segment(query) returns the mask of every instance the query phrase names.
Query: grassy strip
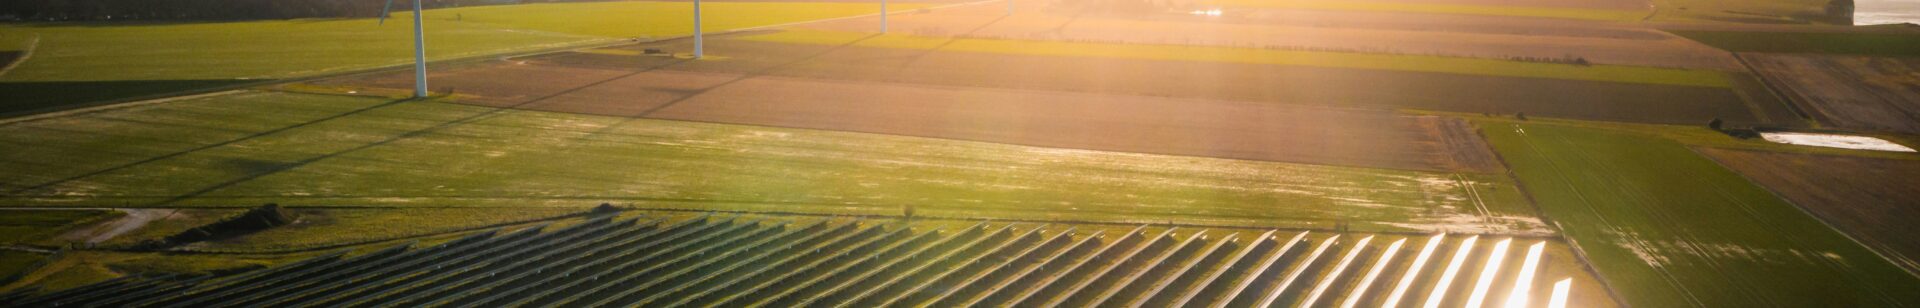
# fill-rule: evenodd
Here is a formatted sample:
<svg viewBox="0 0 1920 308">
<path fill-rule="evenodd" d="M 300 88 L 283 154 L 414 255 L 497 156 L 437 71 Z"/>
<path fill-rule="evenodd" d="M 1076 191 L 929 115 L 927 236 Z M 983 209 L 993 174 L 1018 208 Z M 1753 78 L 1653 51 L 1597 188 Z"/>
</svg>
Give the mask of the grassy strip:
<svg viewBox="0 0 1920 308">
<path fill-rule="evenodd" d="M 864 33 L 804 30 L 794 30 L 741 38 L 747 40 L 785 43 L 909 49 L 939 49 L 947 51 L 1074 57 L 1239 63 L 1404 71 L 1612 82 L 1726 88 L 1732 85 L 1720 72 L 1610 65 L 1574 65 L 1453 57 L 1300 51 L 1199 46 L 1141 45 L 961 38 L 957 39 L 900 35 L 877 36 Z"/>
<path fill-rule="evenodd" d="M 1623 22 L 1637 21 L 1647 16 L 1650 12 L 1642 11 L 1597 9 L 1512 6 L 1435 3 L 1305 0 L 1206 0 L 1204 4 L 1229 7 L 1291 9 L 1352 11 L 1415 13 L 1548 18 Z"/>
<path fill-rule="evenodd" d="M 35 145 L 0 155 L 0 167 L 23 175 L 0 180 L 8 187 L 37 187 L 0 196 L 0 203 L 24 205 L 144 205 L 249 206 L 270 202 L 291 205 L 444 206 L 586 206 L 601 202 L 672 203 L 707 209 L 790 211 L 808 213 L 893 214 L 909 203 L 927 216 L 993 218 L 1051 218 L 1096 221 L 1214 223 L 1221 221 L 1270 226 L 1325 227 L 1339 221 L 1351 222 L 1356 229 L 1543 231 L 1510 179 L 1490 174 L 1465 174 L 1495 218 L 1476 218 L 1472 198 L 1451 174 L 1044 148 L 912 137 L 637 119 L 490 108 L 432 102 L 388 103 L 376 98 L 280 93 L 243 93 L 0 126 L 0 144 Z"/>
<path fill-rule="evenodd" d="M 1892 306 L 1920 304 L 1919 281 L 1787 203 L 1674 141 L 1640 133 L 1551 124 L 1482 120 L 1484 132 L 1547 215 L 1560 224 L 1566 236 L 1576 243 L 1630 305 L 1653 307 L 1694 305 L 1717 306 L 1783 305 L 1788 306 Z"/>
<path fill-rule="evenodd" d="M 1840 32 L 1749 32 L 1727 31 L 1669 31 L 1673 33 L 1721 49 L 1737 52 L 1806 53 L 1847 54 L 1881 56 L 1920 56 L 1920 34 L 1910 33 Z"/>
</svg>

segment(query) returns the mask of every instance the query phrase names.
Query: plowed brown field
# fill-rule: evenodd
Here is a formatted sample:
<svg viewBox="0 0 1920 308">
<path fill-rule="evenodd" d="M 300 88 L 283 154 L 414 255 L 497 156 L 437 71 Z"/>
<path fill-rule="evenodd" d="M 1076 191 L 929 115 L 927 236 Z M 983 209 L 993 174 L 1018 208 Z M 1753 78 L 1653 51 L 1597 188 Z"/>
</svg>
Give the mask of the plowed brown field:
<svg viewBox="0 0 1920 308">
<path fill-rule="evenodd" d="M 1386 111 L 1139 96 L 918 85 L 674 71 L 622 71 L 561 66 L 533 62 L 506 62 L 437 72 L 432 76 L 436 89 L 453 89 L 473 104 L 578 113 L 850 131 L 1080 149 L 1434 171 L 1494 172 L 1502 168 L 1471 127 L 1456 119 L 1402 114 Z M 328 81 L 323 84 L 357 87 L 406 88 L 412 80 L 406 71 L 362 78 Z"/>
<path fill-rule="evenodd" d="M 1822 122 L 1842 128 L 1908 133 L 1920 133 L 1920 58 L 1905 58 L 1829 55 L 1783 54 L 1756 54 L 1742 53 L 1743 57 L 1761 74 L 1805 110 Z"/>
</svg>

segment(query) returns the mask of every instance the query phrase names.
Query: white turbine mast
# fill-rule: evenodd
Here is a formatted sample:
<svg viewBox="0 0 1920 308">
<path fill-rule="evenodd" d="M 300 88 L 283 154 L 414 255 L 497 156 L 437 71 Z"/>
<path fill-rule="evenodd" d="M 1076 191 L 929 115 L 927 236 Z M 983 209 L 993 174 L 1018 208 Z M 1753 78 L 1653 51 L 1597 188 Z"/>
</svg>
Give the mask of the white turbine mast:
<svg viewBox="0 0 1920 308">
<path fill-rule="evenodd" d="M 693 0 L 693 57 L 696 60 L 702 56 L 705 56 L 705 51 L 701 45 L 701 17 L 701 0 Z"/>
<path fill-rule="evenodd" d="M 415 81 L 414 98 L 422 98 L 428 96 L 426 71 L 425 50 L 422 9 L 422 0 L 413 0 L 413 18 L 414 24 L 413 29 L 415 48 Z M 392 0 L 388 0 L 380 16 L 379 24 L 383 25 L 391 10 Z"/>
</svg>

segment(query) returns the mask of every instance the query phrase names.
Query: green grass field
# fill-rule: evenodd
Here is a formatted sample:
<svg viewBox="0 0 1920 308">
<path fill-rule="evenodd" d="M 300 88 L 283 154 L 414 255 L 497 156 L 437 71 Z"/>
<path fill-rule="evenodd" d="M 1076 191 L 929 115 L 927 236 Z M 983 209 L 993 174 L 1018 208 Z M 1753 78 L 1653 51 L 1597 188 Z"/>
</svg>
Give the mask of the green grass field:
<svg viewBox="0 0 1920 308">
<path fill-rule="evenodd" d="M 46 240 L 71 227 L 121 215 L 117 212 L 98 210 L 9 210 L 0 212 L 0 243 L 15 244 L 40 242 Z"/>
<path fill-rule="evenodd" d="M 743 37 L 744 40 L 785 43 L 909 49 L 939 49 L 946 51 L 1148 60 L 1195 61 L 1364 69 L 1591 81 L 1726 88 L 1732 86 L 1722 73 L 1711 71 L 1608 65 L 1579 65 L 1525 62 L 1489 59 L 1431 56 L 1276 50 L 1221 47 L 1159 45 L 1141 45 L 961 38 L 956 39 L 902 35 L 873 36 L 867 33 L 799 30 Z"/>
<path fill-rule="evenodd" d="M 36 253 L 6 250 L 7 251 L 0 251 L 0 280 L 26 270 L 35 264 L 44 260 L 47 256 Z"/>
<path fill-rule="evenodd" d="M 1680 142 L 1643 133 L 1578 126 L 1488 120 L 1479 122 L 1488 138 L 1512 168 L 1549 219 L 1556 221 L 1629 305 L 1651 307 L 1696 305 L 1715 306 L 1896 306 L 1920 304 L 1920 281 L 1786 202 L 1694 152 Z"/>
<path fill-rule="evenodd" d="M 1862 32 L 1820 33 L 1812 32 L 1742 32 L 1720 31 L 1669 31 L 1675 34 L 1712 46 L 1734 52 L 1808 53 L 1845 54 L 1879 56 L 1900 56 L 1905 57 L 1920 56 L 1920 33 L 1884 33 Z"/>
<path fill-rule="evenodd" d="M 1370 230 L 1545 231 L 1510 180 L 1494 174 L 1462 174 L 1481 196 L 1477 204 L 1453 174 L 1056 149 L 909 137 L 508 110 L 433 102 L 394 102 L 379 98 L 264 92 L 206 98 L 0 126 L 0 145 L 34 145 L 0 155 L 0 167 L 22 175 L 2 179 L 0 203 L 17 205 L 250 206 L 271 202 L 294 205 L 443 206 L 588 206 L 602 202 L 631 203 L 644 207 L 892 215 L 912 203 L 922 215 L 977 218 L 1209 223 L 1323 228 L 1340 221 Z M 1482 202 L 1493 219 L 1473 218 Z"/>
<path fill-rule="evenodd" d="M 18 50 L 38 36 L 33 55 L 19 67 L 0 76 L 0 95 L 12 98 L 0 104 L 0 112 L 29 110 L 87 101 L 156 94 L 256 80 L 289 78 L 404 64 L 412 61 L 411 13 L 396 13 L 384 26 L 371 19 L 325 19 L 175 24 L 99 23 L 77 24 L 53 23 L 0 24 L 0 50 Z M 427 11 L 428 57 L 437 60 L 607 42 L 634 37 L 661 37 L 691 34 L 690 2 L 599 2 L 593 3 L 540 4 L 454 8 Z M 878 8 L 872 4 L 783 2 L 720 2 L 703 5 L 707 32 L 874 13 Z M 925 4 L 899 4 L 898 9 L 915 9 Z"/>
<path fill-rule="evenodd" d="M 1206 0 L 1203 4 L 1234 8 L 1262 8 L 1382 12 L 1470 15 L 1513 17 L 1528 17 L 1619 22 L 1634 22 L 1646 17 L 1651 12 L 1645 11 L 1577 8 L 1488 5 L 1373 1 L 1281 0 Z"/>
</svg>

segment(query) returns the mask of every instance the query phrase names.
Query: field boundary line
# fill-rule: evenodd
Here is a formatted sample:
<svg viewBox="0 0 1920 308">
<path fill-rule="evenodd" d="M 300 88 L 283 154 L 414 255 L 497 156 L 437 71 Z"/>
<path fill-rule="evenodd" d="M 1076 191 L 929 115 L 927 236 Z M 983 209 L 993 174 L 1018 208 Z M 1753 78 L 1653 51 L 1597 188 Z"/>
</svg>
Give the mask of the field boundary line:
<svg viewBox="0 0 1920 308">
<path fill-rule="evenodd" d="M 1717 157 L 1700 152 L 1700 148 L 1708 148 L 1717 150 L 1768 153 L 1768 152 L 1726 148 L 1695 146 L 1688 146 L 1689 151 L 1693 152 L 1697 155 L 1705 157 L 1718 165 L 1738 175 L 1749 184 L 1763 189 L 1775 198 L 1792 205 L 1803 214 L 1813 218 L 1822 225 L 1848 239 L 1886 261 L 1902 269 L 1910 275 L 1916 278 L 1920 278 L 1920 268 L 1915 268 L 1914 260 L 1898 260 L 1889 256 L 1875 245 L 1871 245 L 1857 238 L 1843 230 L 1834 226 L 1823 216 L 1817 214 L 1802 205 L 1783 196 L 1772 188 L 1757 182 L 1753 179 L 1742 173 Z M 1822 155 L 1820 154 L 1800 154 L 1804 155 Z"/>
<path fill-rule="evenodd" d="M 30 59 L 39 44 L 42 36 L 36 32 L 33 37 L 29 39 L 20 56 L 9 63 L 5 66 L 0 68 L 0 76 L 4 76 L 9 72 L 19 66 L 23 63 Z"/>
</svg>

